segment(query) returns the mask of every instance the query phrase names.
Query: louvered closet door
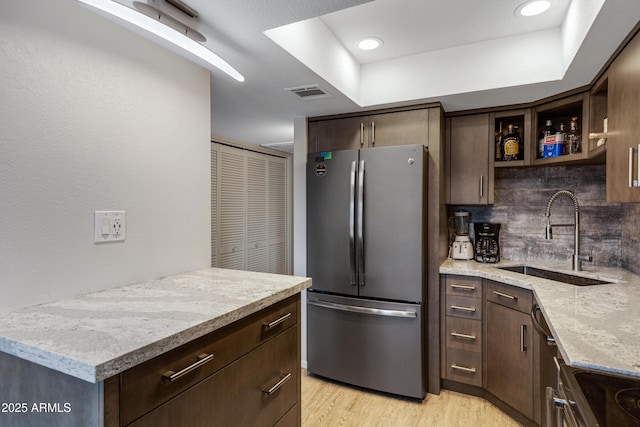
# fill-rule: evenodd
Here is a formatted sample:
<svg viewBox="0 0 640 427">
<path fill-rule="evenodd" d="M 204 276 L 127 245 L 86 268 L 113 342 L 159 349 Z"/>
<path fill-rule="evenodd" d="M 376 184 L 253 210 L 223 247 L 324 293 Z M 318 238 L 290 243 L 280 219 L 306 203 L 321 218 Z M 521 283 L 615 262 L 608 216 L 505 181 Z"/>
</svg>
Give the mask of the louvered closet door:
<svg viewBox="0 0 640 427">
<path fill-rule="evenodd" d="M 211 145 L 211 267 L 219 267 L 218 252 L 218 237 L 219 233 L 218 229 L 219 225 L 218 216 L 218 171 L 219 149 L 219 145 L 213 142 Z"/>
<path fill-rule="evenodd" d="M 268 185 L 269 189 L 268 196 L 269 215 L 268 222 L 268 239 L 269 267 L 267 271 L 271 273 L 283 274 L 287 274 L 287 248 L 286 244 L 287 238 L 286 215 L 287 209 L 286 186 L 286 159 L 268 156 Z"/>
<path fill-rule="evenodd" d="M 246 206 L 246 158 L 244 150 L 228 147 L 220 144 L 219 183 L 219 266 L 223 268 L 246 270 L 245 260 Z"/>
<path fill-rule="evenodd" d="M 247 163 L 247 246 L 247 270 L 252 271 L 269 272 L 269 259 L 267 243 L 268 206 L 267 201 L 268 196 L 267 189 L 267 156 L 257 153 L 246 151 Z"/>
</svg>

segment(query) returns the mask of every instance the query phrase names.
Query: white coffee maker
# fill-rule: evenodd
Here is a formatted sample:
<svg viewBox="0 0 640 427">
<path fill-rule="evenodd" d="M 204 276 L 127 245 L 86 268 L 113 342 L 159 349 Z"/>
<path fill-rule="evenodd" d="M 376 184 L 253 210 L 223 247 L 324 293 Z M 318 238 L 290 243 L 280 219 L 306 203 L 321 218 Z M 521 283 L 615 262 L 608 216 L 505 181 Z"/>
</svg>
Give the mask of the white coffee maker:
<svg viewBox="0 0 640 427">
<path fill-rule="evenodd" d="M 470 225 L 470 214 L 466 211 L 459 210 L 455 212 L 452 221 L 453 229 L 455 233 L 455 238 L 451 245 L 450 252 L 450 257 L 453 259 L 466 260 L 470 260 L 474 258 L 474 247 L 469 237 L 470 233 L 469 227 Z"/>
</svg>

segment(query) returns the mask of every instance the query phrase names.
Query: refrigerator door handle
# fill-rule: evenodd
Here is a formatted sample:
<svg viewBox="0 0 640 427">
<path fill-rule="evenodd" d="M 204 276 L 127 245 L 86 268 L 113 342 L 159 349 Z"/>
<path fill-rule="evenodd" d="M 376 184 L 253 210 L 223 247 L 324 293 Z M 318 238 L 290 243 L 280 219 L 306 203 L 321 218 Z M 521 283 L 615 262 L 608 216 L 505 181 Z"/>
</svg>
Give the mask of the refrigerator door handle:
<svg viewBox="0 0 640 427">
<path fill-rule="evenodd" d="M 360 160 L 358 175 L 358 205 L 357 210 L 358 214 L 357 225 L 357 242 L 358 276 L 359 286 L 365 286 L 365 280 L 364 243 L 363 221 L 364 201 L 364 186 L 365 164 L 365 160 Z"/>
<path fill-rule="evenodd" d="M 415 311 L 394 310 L 382 309 L 358 306 L 348 305 L 341 304 L 318 300 L 308 300 L 307 304 L 319 307 L 355 313 L 390 317 L 411 318 L 417 318 L 417 312 Z"/>
<path fill-rule="evenodd" d="M 355 251 L 355 214 L 356 172 L 356 161 L 351 162 L 350 183 L 350 191 L 349 214 L 349 253 L 350 261 L 351 281 L 350 285 L 356 286 L 356 271 L 355 260 L 356 256 Z"/>
</svg>

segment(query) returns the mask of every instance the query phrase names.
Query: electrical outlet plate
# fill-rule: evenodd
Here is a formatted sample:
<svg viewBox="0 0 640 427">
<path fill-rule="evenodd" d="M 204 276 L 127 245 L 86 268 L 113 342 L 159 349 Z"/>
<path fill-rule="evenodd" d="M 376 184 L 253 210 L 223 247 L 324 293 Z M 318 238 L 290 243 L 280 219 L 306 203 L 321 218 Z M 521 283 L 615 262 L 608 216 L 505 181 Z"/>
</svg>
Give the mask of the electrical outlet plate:
<svg viewBox="0 0 640 427">
<path fill-rule="evenodd" d="M 126 211 L 95 211 L 94 220 L 94 243 L 124 241 L 126 237 Z"/>
</svg>

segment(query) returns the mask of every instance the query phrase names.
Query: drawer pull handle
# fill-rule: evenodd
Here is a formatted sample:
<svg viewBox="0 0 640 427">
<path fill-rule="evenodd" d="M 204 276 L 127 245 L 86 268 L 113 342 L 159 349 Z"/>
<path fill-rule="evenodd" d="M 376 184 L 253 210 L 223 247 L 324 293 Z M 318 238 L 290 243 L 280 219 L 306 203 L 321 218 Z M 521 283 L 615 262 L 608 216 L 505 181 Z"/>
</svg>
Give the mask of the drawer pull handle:
<svg viewBox="0 0 640 427">
<path fill-rule="evenodd" d="M 263 325 L 266 329 L 270 329 L 280 324 L 292 316 L 292 315 L 291 311 L 281 317 L 267 324 L 263 324 Z"/>
<path fill-rule="evenodd" d="M 510 299 L 516 301 L 518 298 L 515 296 L 514 296 L 497 291 L 493 291 L 494 294 L 500 297 L 502 297 Z"/>
<path fill-rule="evenodd" d="M 476 308 L 472 307 L 465 307 L 461 306 L 451 305 L 451 309 L 456 310 L 470 312 L 476 312 Z"/>
<path fill-rule="evenodd" d="M 456 365 L 458 364 L 452 364 L 451 367 L 453 369 L 471 373 L 476 373 L 476 368 L 472 368 Z"/>
<path fill-rule="evenodd" d="M 279 389 L 291 378 L 292 374 L 288 373 L 274 385 L 270 388 L 268 389 L 264 389 L 263 392 L 268 395 L 272 395 L 274 393 Z"/>
<path fill-rule="evenodd" d="M 451 332 L 451 335 L 455 337 L 467 339 L 471 340 L 475 340 L 476 338 L 476 336 L 475 335 L 471 335 L 454 332 Z"/>
<path fill-rule="evenodd" d="M 455 284 L 451 284 L 451 288 L 455 289 L 464 290 L 474 291 L 476 290 L 476 286 L 459 285 Z"/>
<path fill-rule="evenodd" d="M 209 354 L 203 353 L 198 356 L 198 361 L 184 368 L 177 372 L 171 371 L 165 372 L 162 376 L 163 379 L 167 379 L 172 382 L 187 374 L 209 362 L 214 358 L 214 354 Z"/>
</svg>

